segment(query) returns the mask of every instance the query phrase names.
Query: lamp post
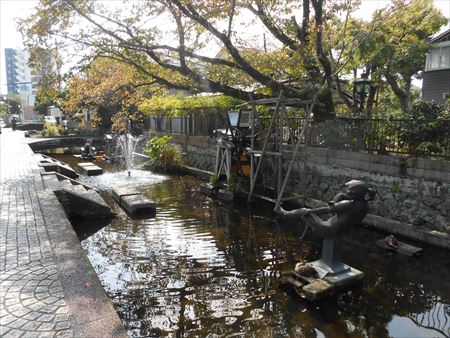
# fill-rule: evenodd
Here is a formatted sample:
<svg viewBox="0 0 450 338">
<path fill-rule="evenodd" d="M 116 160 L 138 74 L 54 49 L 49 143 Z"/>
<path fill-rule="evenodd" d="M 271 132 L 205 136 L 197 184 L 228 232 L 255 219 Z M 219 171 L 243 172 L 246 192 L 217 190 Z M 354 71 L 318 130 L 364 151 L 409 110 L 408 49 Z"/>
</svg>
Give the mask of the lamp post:
<svg viewBox="0 0 450 338">
<path fill-rule="evenodd" d="M 368 94 L 371 87 L 372 81 L 368 78 L 368 74 L 364 73 L 361 76 L 361 78 L 357 79 L 353 82 L 354 86 L 354 92 L 359 96 L 360 102 L 360 111 L 362 114 L 364 107 L 364 102 L 365 98 Z"/>
</svg>

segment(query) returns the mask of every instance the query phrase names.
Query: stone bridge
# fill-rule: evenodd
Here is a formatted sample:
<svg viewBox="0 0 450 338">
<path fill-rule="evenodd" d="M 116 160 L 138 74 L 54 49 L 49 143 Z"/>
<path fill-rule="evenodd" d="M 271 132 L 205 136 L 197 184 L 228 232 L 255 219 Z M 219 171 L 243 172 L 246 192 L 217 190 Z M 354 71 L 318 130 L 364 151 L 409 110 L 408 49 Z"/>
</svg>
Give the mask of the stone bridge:
<svg viewBox="0 0 450 338">
<path fill-rule="evenodd" d="M 46 138 L 33 139 L 29 139 L 28 143 L 30 147 L 33 151 L 38 151 L 46 149 L 50 149 L 72 147 L 79 147 L 84 146 L 88 139 L 93 139 L 93 145 L 97 147 L 104 144 L 103 138 L 96 136 L 62 136 L 58 137 Z"/>
</svg>

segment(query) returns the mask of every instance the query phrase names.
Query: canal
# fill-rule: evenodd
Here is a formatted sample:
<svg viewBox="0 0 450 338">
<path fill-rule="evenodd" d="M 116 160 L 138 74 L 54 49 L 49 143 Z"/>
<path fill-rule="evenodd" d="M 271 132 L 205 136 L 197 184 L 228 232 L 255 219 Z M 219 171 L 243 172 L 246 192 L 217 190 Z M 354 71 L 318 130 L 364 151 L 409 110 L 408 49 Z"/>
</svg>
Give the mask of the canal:
<svg viewBox="0 0 450 338">
<path fill-rule="evenodd" d="M 117 214 L 112 220 L 91 222 L 73 220 L 73 225 L 92 264 L 131 337 L 195 337 L 447 337 L 450 333 L 450 291 L 449 284 L 450 262 L 446 251 L 425 246 L 422 257 L 411 257 L 385 252 L 375 246 L 375 242 L 387 235 L 364 227 L 357 227 L 344 237 L 343 261 L 365 273 L 363 283 L 342 294 L 314 304 L 302 301 L 285 283 L 286 277 L 297 261 L 318 259 L 321 241 L 309 234 L 302 240 L 298 240 L 304 228 L 296 224 L 281 223 L 272 217 L 272 204 L 256 203 L 250 207 L 243 201 L 232 204 L 224 204 L 201 194 L 199 188 L 201 181 L 191 176 L 164 176 L 145 171 L 133 170 L 131 177 L 106 166 L 108 172 L 101 176 L 80 178 L 85 182 L 100 189 Z M 110 189 L 117 186 L 134 186 L 156 202 L 157 212 L 153 218 L 131 219 L 110 197 Z M 73 162 L 69 157 L 62 157 L 62 161 Z"/>
</svg>

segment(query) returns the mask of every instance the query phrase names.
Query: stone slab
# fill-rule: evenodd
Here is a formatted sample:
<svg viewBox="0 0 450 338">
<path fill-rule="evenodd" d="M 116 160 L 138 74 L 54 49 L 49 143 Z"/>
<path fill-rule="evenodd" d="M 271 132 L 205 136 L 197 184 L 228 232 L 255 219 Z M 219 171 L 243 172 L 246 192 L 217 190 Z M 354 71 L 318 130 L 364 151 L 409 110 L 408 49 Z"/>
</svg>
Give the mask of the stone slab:
<svg viewBox="0 0 450 338">
<path fill-rule="evenodd" d="M 78 177 L 78 175 L 70 166 L 66 165 L 59 164 L 57 168 L 57 171 L 61 174 L 70 178 L 74 179 Z"/>
<path fill-rule="evenodd" d="M 309 300 L 310 301 L 316 301 L 337 293 L 355 284 L 364 278 L 364 273 L 349 266 L 349 270 L 338 275 L 334 276 L 327 276 L 323 278 L 308 277 L 300 275 L 295 271 L 293 271 L 288 281 L 291 285 L 293 285 L 300 296 Z"/>
<path fill-rule="evenodd" d="M 38 165 L 38 166 L 43 168 L 47 171 L 57 171 L 57 164 L 53 162 L 40 162 Z"/>
<path fill-rule="evenodd" d="M 88 162 L 83 162 L 78 164 L 77 163 L 77 167 L 81 174 L 88 176 L 95 176 L 103 174 L 103 169 L 96 165 L 92 163 Z"/>
<path fill-rule="evenodd" d="M 115 200 L 120 203 L 122 197 L 133 195 L 139 195 L 139 192 L 136 190 L 132 188 L 124 187 L 117 187 L 112 189 L 112 195 Z"/>
<path fill-rule="evenodd" d="M 38 166 L 44 168 L 47 172 L 52 171 L 54 171 L 62 174 L 73 179 L 78 177 L 78 175 L 71 167 L 64 163 L 58 162 L 57 161 L 43 160 L 38 165 Z"/>
<path fill-rule="evenodd" d="M 61 190 L 61 187 L 58 179 L 56 175 L 55 173 L 51 174 L 41 175 L 43 183 L 45 189 L 53 191 L 56 191 Z"/>
<path fill-rule="evenodd" d="M 121 204 L 122 206 L 128 213 L 133 214 L 140 212 L 147 212 L 152 213 L 156 211 L 156 207 L 155 203 L 151 200 L 141 195 L 129 195 L 121 198 Z"/>
<path fill-rule="evenodd" d="M 92 190 L 88 191 L 77 191 L 71 188 L 70 189 L 62 187 L 62 192 L 64 195 L 63 199 L 66 200 L 69 205 L 70 211 L 71 213 L 87 218 L 94 218 L 109 217 L 113 215 L 112 210 L 98 193 Z"/>
<path fill-rule="evenodd" d="M 399 241 L 398 242 L 398 247 L 396 248 L 391 246 L 387 244 L 385 239 L 381 239 L 376 242 L 377 246 L 381 248 L 389 251 L 396 252 L 407 255 L 408 256 L 416 256 L 421 255 L 423 250 L 422 248 Z"/>
<path fill-rule="evenodd" d="M 77 164 L 78 167 L 82 167 L 95 165 L 94 163 L 90 162 L 81 162 Z"/>
</svg>

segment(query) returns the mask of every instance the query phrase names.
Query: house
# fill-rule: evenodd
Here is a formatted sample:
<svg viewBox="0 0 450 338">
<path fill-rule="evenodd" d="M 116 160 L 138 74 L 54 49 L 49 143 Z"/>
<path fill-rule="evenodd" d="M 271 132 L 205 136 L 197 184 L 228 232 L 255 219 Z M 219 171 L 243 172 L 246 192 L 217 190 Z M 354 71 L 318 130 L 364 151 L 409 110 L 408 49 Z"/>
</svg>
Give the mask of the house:
<svg viewBox="0 0 450 338">
<path fill-rule="evenodd" d="M 450 97 L 450 28 L 430 40 L 431 44 L 432 44 L 426 56 L 426 60 L 425 69 L 423 73 L 422 96 L 422 100 L 430 101 L 432 100 L 438 103 L 446 102 Z"/>
</svg>

